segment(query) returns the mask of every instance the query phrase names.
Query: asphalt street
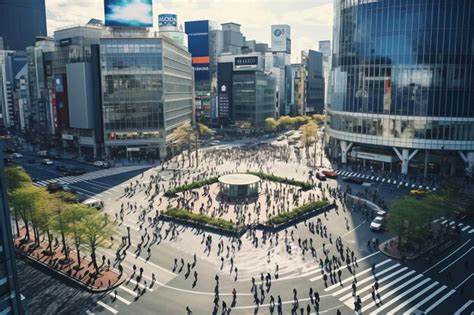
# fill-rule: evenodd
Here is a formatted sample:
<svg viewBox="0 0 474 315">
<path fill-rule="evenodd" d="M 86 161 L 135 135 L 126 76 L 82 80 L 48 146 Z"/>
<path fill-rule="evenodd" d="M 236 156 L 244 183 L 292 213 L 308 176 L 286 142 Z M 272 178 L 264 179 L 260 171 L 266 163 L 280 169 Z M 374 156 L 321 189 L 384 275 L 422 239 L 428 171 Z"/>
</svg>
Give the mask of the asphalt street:
<svg viewBox="0 0 474 315">
<path fill-rule="evenodd" d="M 137 250 L 137 246 L 147 234 L 139 226 L 139 211 L 128 211 L 120 228 L 120 234 L 125 235 L 130 227 L 132 243 L 122 264 L 128 276 L 125 282 L 114 291 L 103 294 L 91 294 L 65 283 L 42 269 L 20 260 L 18 264 L 22 291 L 29 309 L 34 314 L 186 314 L 187 305 L 195 314 L 222 314 L 222 301 L 232 308 L 230 314 L 269 314 L 270 296 L 282 298 L 284 314 L 289 314 L 294 305 L 295 289 L 298 302 L 298 312 L 310 305 L 311 314 L 316 313 L 309 297 L 310 288 L 320 293 L 320 314 L 335 314 L 338 308 L 342 314 L 353 314 L 354 301 L 351 284 L 355 277 L 364 314 L 470 314 L 474 309 L 474 281 L 472 260 L 474 253 L 474 222 L 455 222 L 450 226 L 462 224 L 462 239 L 451 248 L 440 254 L 430 263 L 423 259 L 403 264 L 382 254 L 376 249 L 367 246 L 367 241 L 377 237 L 381 242 L 389 238 L 385 232 L 374 232 L 369 229 L 370 222 L 360 213 L 341 208 L 337 211 L 333 210 L 326 216 L 319 216 L 288 229 L 287 235 L 282 231 L 269 243 L 260 241 L 256 247 L 249 235 L 243 235 L 241 249 L 227 254 L 218 253 L 217 243 L 223 241 L 224 248 L 238 245 L 232 239 L 214 234 L 211 252 L 206 251 L 202 238 L 211 234 L 179 226 L 174 236 L 168 223 L 160 223 L 160 238 L 150 246 L 152 255 Z M 58 178 L 91 197 L 100 198 L 105 204 L 105 211 L 113 216 L 119 211 L 122 203 L 129 201 L 140 206 L 147 206 L 144 190 L 140 189 L 131 199 L 124 199 L 124 188 L 132 182 L 147 183 L 150 174 L 159 174 L 159 168 L 141 165 L 135 169 L 120 167 L 108 170 L 93 169 L 75 179 L 52 173 L 45 167 L 27 167 L 28 172 L 36 172 L 39 185 Z M 334 241 L 339 235 L 345 246 L 355 253 L 357 264 L 342 264 L 340 279 L 328 279 L 326 284 L 319 263 L 324 247 L 335 253 Z M 269 161 L 274 172 L 282 176 L 305 179 L 309 168 L 295 162 Z M 397 188 L 390 184 L 376 182 L 369 189 L 378 189 L 380 195 L 388 201 L 407 192 L 405 188 Z M 320 218 L 332 240 L 310 231 L 309 224 Z M 302 253 L 298 240 L 312 240 L 318 257 L 314 259 L 308 251 Z M 264 297 L 259 307 L 255 307 L 251 277 L 256 279 L 257 290 L 263 289 Z M 233 160 L 218 166 L 218 170 L 244 170 L 245 166 L 238 168 Z M 203 170 L 181 168 L 180 172 L 189 178 L 202 174 Z M 219 277 L 219 309 L 214 308 L 216 273 Z M 261 285 L 260 276 L 271 274 L 271 286 Z M 138 282 L 132 266 L 144 269 L 142 280 Z M 379 295 L 373 298 L 370 291 L 376 280 L 379 285 Z M 347 186 L 340 180 L 326 180 L 331 187 Z M 355 193 L 364 192 L 367 186 L 349 184 Z M 116 256 L 113 249 L 102 252 L 112 260 Z M 171 178 L 161 171 L 164 185 L 168 185 Z M 235 287 L 238 299 L 232 304 L 232 291 Z M 158 198 L 153 205 L 158 209 L 160 205 Z M 194 253 L 197 257 L 194 267 L 187 267 L 194 264 Z M 257 232 L 257 237 L 262 240 L 261 232 Z M 289 254 L 286 244 L 292 249 Z M 224 143 L 220 147 L 231 145 Z"/>
</svg>

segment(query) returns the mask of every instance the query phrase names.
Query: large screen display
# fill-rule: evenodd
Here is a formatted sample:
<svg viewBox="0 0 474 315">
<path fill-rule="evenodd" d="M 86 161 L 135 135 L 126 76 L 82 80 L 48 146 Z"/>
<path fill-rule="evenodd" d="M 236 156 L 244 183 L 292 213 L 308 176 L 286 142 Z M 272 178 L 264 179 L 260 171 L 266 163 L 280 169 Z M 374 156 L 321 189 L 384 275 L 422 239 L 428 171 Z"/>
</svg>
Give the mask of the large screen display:
<svg viewBox="0 0 474 315">
<path fill-rule="evenodd" d="M 118 27 L 153 27 L 153 15 L 152 0 L 104 0 L 105 22 L 105 26 Z"/>
<path fill-rule="evenodd" d="M 210 64 L 209 51 L 209 20 L 202 20 L 200 21 L 189 21 L 185 22 L 185 32 L 188 36 L 188 51 L 192 54 L 194 71 L 196 80 L 210 80 L 209 62 Z"/>
</svg>

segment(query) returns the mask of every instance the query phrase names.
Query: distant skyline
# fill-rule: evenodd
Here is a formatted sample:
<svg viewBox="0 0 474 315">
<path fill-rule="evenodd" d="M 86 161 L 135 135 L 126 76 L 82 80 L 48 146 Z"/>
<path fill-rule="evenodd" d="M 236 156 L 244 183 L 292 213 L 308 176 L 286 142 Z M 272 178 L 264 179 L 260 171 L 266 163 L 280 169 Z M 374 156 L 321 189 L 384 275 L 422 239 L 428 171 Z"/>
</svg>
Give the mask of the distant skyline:
<svg viewBox="0 0 474 315">
<path fill-rule="evenodd" d="M 241 24 L 241 30 L 248 40 L 254 39 L 260 42 L 271 44 L 271 24 L 287 24 L 291 26 L 292 40 L 292 62 L 300 62 L 300 51 L 310 49 L 317 50 L 319 40 L 332 40 L 333 8 L 333 0 L 186 0 L 154 0 L 153 11 L 154 30 L 158 27 L 157 19 L 160 13 L 174 13 L 178 15 L 178 21 L 181 26 L 187 20 L 208 19 L 217 23 L 233 22 Z M 76 24 L 85 24 L 92 18 L 104 20 L 104 0 L 46 0 L 48 32 L 51 37 L 57 28 Z"/>
</svg>

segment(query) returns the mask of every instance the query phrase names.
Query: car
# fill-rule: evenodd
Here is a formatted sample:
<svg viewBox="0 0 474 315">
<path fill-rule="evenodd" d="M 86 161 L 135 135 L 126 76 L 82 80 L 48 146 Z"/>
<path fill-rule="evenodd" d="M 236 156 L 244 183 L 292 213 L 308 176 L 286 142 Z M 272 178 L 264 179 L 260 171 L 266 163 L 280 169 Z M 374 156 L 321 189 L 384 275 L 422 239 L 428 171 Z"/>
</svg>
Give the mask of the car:
<svg viewBox="0 0 474 315">
<path fill-rule="evenodd" d="M 63 165 L 57 165 L 56 168 L 56 170 L 63 172 L 67 172 L 68 170 L 68 168 Z"/>
<path fill-rule="evenodd" d="M 278 137 L 277 136 L 277 141 L 282 141 L 286 138 L 282 135 Z"/>
<path fill-rule="evenodd" d="M 23 158 L 23 155 L 19 153 L 14 153 L 9 157 L 14 158 Z"/>
<path fill-rule="evenodd" d="M 51 165 L 54 163 L 49 159 L 43 159 L 41 163 L 45 165 Z"/>
<path fill-rule="evenodd" d="M 48 183 L 48 185 L 46 187 L 47 191 L 51 193 L 55 193 L 56 192 L 61 191 L 63 190 L 63 186 L 60 183 L 56 182 L 50 182 L 52 183 Z"/>
<path fill-rule="evenodd" d="M 210 142 L 210 144 L 211 146 L 215 146 L 220 144 L 220 141 L 218 140 L 214 140 Z"/>
<path fill-rule="evenodd" d="M 326 176 L 320 172 L 316 172 L 316 178 L 320 180 L 320 181 L 324 181 L 326 180 Z"/>
<path fill-rule="evenodd" d="M 426 189 L 420 188 L 416 189 L 414 189 L 410 190 L 410 195 L 417 197 L 423 197 L 430 193 L 430 191 Z"/>
<path fill-rule="evenodd" d="M 86 171 L 84 169 L 80 168 L 73 168 L 69 170 L 66 173 L 67 176 L 78 176 L 86 173 Z"/>
<path fill-rule="evenodd" d="M 376 216 L 373 220 L 370 225 L 370 229 L 374 231 L 379 231 L 383 230 L 384 223 L 385 221 L 383 216 Z"/>
<path fill-rule="evenodd" d="M 93 164 L 93 165 L 98 167 L 102 167 L 106 166 L 106 162 L 102 161 L 95 161 Z"/>
<path fill-rule="evenodd" d="M 328 178 L 334 179 L 337 178 L 337 173 L 333 170 L 323 170 L 322 173 L 323 174 Z"/>
<path fill-rule="evenodd" d="M 32 159 L 27 159 L 26 162 L 30 164 L 35 164 L 36 162 L 36 160 L 31 158 Z"/>
<path fill-rule="evenodd" d="M 47 151 L 43 151 L 45 150 L 41 151 L 38 151 L 36 154 L 37 156 L 42 157 L 47 157 L 48 155 Z"/>
<path fill-rule="evenodd" d="M 357 184 L 362 184 L 364 183 L 363 180 L 360 179 L 355 177 L 343 177 L 343 181 L 345 182 Z"/>
<path fill-rule="evenodd" d="M 104 203 L 100 200 L 93 198 L 89 198 L 81 203 L 89 207 L 94 208 L 98 210 L 102 209 L 104 207 Z"/>
</svg>

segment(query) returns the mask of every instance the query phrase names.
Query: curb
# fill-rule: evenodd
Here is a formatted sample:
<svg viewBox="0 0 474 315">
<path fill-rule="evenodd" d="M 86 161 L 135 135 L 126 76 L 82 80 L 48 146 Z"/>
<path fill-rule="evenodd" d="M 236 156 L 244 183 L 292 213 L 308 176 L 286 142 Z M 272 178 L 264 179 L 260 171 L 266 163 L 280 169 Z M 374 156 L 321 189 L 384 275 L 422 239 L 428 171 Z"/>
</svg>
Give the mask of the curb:
<svg viewBox="0 0 474 315">
<path fill-rule="evenodd" d="M 30 255 L 25 253 L 16 247 L 15 248 L 15 252 L 16 254 L 25 258 L 29 260 L 30 262 L 38 264 L 40 267 L 44 268 L 49 272 L 51 272 L 63 278 L 67 281 L 72 283 L 72 284 L 80 287 L 91 293 L 101 293 L 109 291 L 114 289 L 120 286 L 126 279 L 122 273 L 122 276 L 117 283 L 110 287 L 103 289 L 96 289 L 89 285 L 72 277 L 65 273 L 61 271 L 51 268 L 50 266 Z"/>
<path fill-rule="evenodd" d="M 438 243 L 433 245 L 428 248 L 425 249 L 421 252 L 411 256 L 405 256 L 406 260 L 412 261 L 417 259 L 436 248 L 442 246 L 447 245 L 446 247 L 439 252 L 440 253 L 448 249 L 452 246 L 459 242 L 459 239 L 454 238 L 456 239 L 451 239 L 447 241 Z M 390 241 L 392 239 L 389 239 L 379 245 L 379 250 L 385 255 L 391 258 L 400 260 L 402 258 L 388 253 L 384 250 L 384 245 Z"/>
</svg>

